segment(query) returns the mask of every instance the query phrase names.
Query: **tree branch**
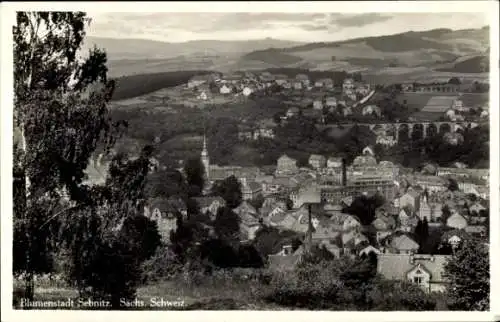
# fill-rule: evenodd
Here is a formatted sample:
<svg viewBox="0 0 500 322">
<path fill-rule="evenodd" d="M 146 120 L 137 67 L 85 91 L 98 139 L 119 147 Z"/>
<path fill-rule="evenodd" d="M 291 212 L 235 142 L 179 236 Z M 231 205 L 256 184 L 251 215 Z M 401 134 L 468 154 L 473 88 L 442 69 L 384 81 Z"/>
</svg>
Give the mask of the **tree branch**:
<svg viewBox="0 0 500 322">
<path fill-rule="evenodd" d="M 75 205 L 77 206 L 72 206 L 64 209 L 56 213 L 44 222 L 38 229 L 40 230 L 51 221 L 60 215 L 66 212 L 71 210 L 75 210 L 83 206 L 81 205 Z"/>
</svg>

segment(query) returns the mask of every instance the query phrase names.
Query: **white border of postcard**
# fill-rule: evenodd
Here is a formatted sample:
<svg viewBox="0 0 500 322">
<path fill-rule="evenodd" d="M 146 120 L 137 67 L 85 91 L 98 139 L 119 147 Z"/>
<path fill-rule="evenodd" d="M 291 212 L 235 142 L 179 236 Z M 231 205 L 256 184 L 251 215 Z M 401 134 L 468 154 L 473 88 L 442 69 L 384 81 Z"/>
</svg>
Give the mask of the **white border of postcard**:
<svg viewBox="0 0 500 322">
<path fill-rule="evenodd" d="M 1 218 L 2 258 L 1 273 L 2 321 L 149 321 L 163 321 L 167 319 L 178 322 L 183 321 L 256 321 L 263 319 L 276 321 L 280 319 L 287 321 L 319 321 L 323 320 L 340 321 L 487 321 L 500 320 L 499 274 L 499 233 L 500 223 L 498 215 L 499 207 L 498 199 L 499 195 L 499 118 L 498 39 L 499 5 L 497 1 L 400 1 L 292 2 L 288 1 L 266 2 L 97 2 L 13 2 L 1 4 L 1 101 L 1 198 L 2 214 Z M 490 53 L 490 136 L 490 167 L 491 248 L 490 252 L 491 272 L 497 272 L 491 276 L 491 312 L 367 312 L 283 311 L 197 311 L 182 312 L 144 311 L 139 312 L 127 311 L 31 311 L 13 310 L 12 305 L 12 136 L 13 75 L 12 40 L 12 27 L 15 22 L 15 11 L 31 11 L 84 11 L 90 14 L 97 12 L 302 12 L 348 12 L 352 13 L 387 12 L 473 12 L 484 13 L 488 17 L 491 30 L 490 39 L 491 46 Z"/>
</svg>

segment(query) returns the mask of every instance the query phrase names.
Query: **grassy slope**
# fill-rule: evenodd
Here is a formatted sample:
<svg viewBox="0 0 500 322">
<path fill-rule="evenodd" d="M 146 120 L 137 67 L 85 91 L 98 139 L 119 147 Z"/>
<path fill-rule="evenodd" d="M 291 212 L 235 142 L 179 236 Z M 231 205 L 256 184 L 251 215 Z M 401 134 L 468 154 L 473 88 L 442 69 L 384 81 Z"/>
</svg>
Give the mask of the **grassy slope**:
<svg viewBox="0 0 500 322">
<path fill-rule="evenodd" d="M 437 63 L 451 62 L 464 55 L 481 52 L 488 46 L 488 30 L 484 29 L 472 30 L 463 30 L 453 31 L 446 28 L 422 32 L 409 32 L 400 34 L 374 37 L 368 37 L 327 43 L 323 42 L 307 44 L 281 49 L 280 52 L 299 57 L 306 61 L 314 62 L 316 65 L 331 61 L 333 55 L 336 60 L 359 66 L 380 67 L 387 66 L 392 63 L 401 66 L 411 66 L 432 65 Z M 269 56 L 277 55 L 277 51 L 275 49 L 266 51 Z"/>
<path fill-rule="evenodd" d="M 456 63 L 451 67 L 438 69 L 438 71 L 444 71 L 462 73 L 480 73 L 489 72 L 489 57 L 485 56 L 476 56 Z"/>
</svg>

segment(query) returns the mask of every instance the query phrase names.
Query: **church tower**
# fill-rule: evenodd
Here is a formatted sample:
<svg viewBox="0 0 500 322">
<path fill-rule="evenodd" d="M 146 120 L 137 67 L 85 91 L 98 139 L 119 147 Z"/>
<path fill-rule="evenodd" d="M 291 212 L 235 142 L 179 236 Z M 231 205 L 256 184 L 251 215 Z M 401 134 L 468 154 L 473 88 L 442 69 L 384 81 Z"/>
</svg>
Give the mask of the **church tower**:
<svg viewBox="0 0 500 322">
<path fill-rule="evenodd" d="M 204 135 L 203 145 L 203 149 L 201 153 L 201 161 L 204 167 L 205 171 L 205 177 L 208 181 L 209 177 L 209 158 L 206 143 L 206 136 Z"/>
</svg>

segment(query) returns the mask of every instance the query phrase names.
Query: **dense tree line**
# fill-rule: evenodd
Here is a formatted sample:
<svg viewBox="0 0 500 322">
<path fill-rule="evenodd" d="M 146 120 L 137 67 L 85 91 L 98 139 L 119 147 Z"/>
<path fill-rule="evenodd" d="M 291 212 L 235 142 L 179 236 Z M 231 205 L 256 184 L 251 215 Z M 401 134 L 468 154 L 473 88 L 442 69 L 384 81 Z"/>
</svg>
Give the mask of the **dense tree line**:
<svg viewBox="0 0 500 322">
<path fill-rule="evenodd" d="M 112 100 L 121 100 L 135 97 L 150 93 L 164 88 L 173 87 L 185 84 L 194 76 L 207 74 L 211 71 L 203 71 L 189 70 L 187 71 L 176 71 L 160 73 L 156 73 L 124 76 L 116 78 L 116 89 L 112 97 Z"/>
<path fill-rule="evenodd" d="M 456 162 L 460 162 L 464 163 L 470 167 L 485 168 L 489 167 L 489 127 L 481 125 L 474 128 L 468 128 L 457 131 L 463 136 L 464 140 L 461 144 L 452 144 L 445 138 L 443 133 L 441 133 L 429 136 L 424 139 L 420 137 L 415 140 L 410 139 L 402 140 L 395 146 L 388 148 L 380 146 L 376 146 L 376 153 L 378 158 L 401 164 L 407 167 L 419 168 L 423 164 L 429 162 L 435 163 L 441 166 L 451 166 Z M 404 137 L 401 133 L 400 137 Z"/>
</svg>

